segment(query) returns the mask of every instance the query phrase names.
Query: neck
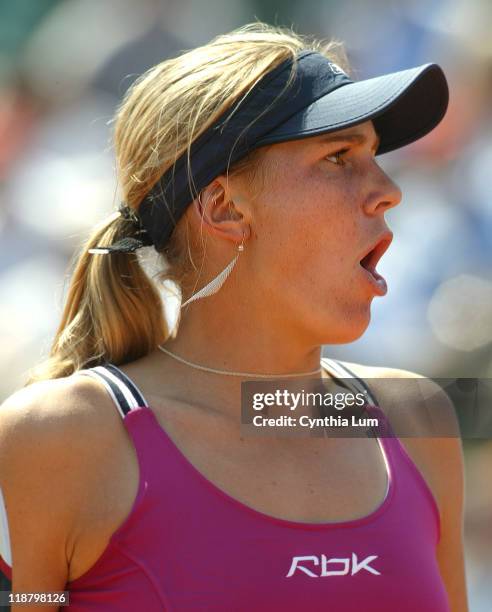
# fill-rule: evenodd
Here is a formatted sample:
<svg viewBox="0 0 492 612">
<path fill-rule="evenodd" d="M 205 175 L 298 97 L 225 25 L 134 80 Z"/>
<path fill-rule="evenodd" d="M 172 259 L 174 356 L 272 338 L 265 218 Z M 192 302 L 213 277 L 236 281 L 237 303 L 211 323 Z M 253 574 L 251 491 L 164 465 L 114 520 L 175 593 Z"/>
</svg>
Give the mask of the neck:
<svg viewBox="0 0 492 612">
<path fill-rule="evenodd" d="M 263 305 L 255 310 L 254 305 L 243 303 L 231 313 L 231 308 L 224 308 L 218 304 L 219 300 L 216 296 L 199 302 L 183 314 L 178 333 L 176 338 L 165 343 L 165 348 L 195 363 L 222 370 L 281 375 L 297 372 L 310 372 L 319 367 L 322 346 L 313 344 L 301 331 L 297 331 L 293 323 L 275 317 L 271 310 Z M 225 312 L 223 316 L 217 318 L 217 312 Z"/>
<path fill-rule="evenodd" d="M 281 325 L 264 306 L 257 314 L 252 306 L 235 309 L 231 316 L 216 317 L 216 311 L 224 312 L 223 308 L 216 304 L 218 296 L 202 300 L 185 311 L 179 326 L 177 337 L 165 343 L 164 348 L 193 363 L 220 370 L 275 375 L 285 375 L 290 373 L 311 372 L 320 367 L 321 345 L 311 346 L 301 334 L 292 333 L 293 326 Z M 199 370 L 178 361 L 158 349 L 147 357 L 147 370 L 153 379 L 153 388 L 160 384 L 164 394 L 193 405 L 209 407 L 235 418 L 239 418 L 241 403 L 241 384 L 247 379 Z M 322 373 L 307 376 L 321 378 Z M 162 381 L 166 381 L 164 388 Z"/>
<path fill-rule="evenodd" d="M 170 356 L 177 361 L 195 369 L 196 369 L 210 373 L 226 376 L 234 376 L 245 379 L 269 379 L 280 378 L 278 379 L 294 378 L 312 376 L 321 372 L 321 366 L 311 371 L 282 374 L 274 373 L 265 373 L 243 372 L 213 368 L 200 364 L 195 363 L 179 356 L 163 346 L 159 345 L 159 350 Z"/>
</svg>

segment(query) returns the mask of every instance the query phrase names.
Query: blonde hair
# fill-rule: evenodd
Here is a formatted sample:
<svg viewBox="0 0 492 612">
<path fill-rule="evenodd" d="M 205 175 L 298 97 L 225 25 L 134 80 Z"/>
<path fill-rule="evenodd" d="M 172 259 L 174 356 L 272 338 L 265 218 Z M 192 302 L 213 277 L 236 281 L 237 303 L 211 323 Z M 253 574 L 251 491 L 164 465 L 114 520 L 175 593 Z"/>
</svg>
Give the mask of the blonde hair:
<svg viewBox="0 0 492 612">
<path fill-rule="evenodd" d="M 286 59 L 293 58 L 302 49 L 318 51 L 348 70 L 347 60 L 341 43 L 333 41 L 326 43 L 301 36 L 292 30 L 256 22 L 217 37 L 207 44 L 160 63 L 143 74 L 129 89 L 115 115 L 114 138 L 119 183 L 125 203 L 136 210 L 148 192 L 181 155 L 188 154 L 193 141 L 235 103 L 241 100 L 264 75 Z M 48 357 L 30 371 L 27 385 L 39 380 L 65 377 L 82 368 L 95 366 L 106 361 L 119 365 L 135 360 L 154 350 L 172 335 L 164 314 L 161 295 L 135 254 L 92 255 L 87 251 L 99 244 L 111 244 L 121 238 L 132 234 L 132 226 L 121 216 L 114 213 L 95 229 L 74 259 L 75 263 L 60 323 Z M 158 253 L 163 265 L 156 281 L 174 280 L 184 293 L 187 289 L 186 281 L 195 268 L 190 250 L 187 224 L 178 223 L 166 246 Z M 255 176 L 259 166 L 260 148 L 228 169 L 228 174 L 249 173 Z"/>
</svg>

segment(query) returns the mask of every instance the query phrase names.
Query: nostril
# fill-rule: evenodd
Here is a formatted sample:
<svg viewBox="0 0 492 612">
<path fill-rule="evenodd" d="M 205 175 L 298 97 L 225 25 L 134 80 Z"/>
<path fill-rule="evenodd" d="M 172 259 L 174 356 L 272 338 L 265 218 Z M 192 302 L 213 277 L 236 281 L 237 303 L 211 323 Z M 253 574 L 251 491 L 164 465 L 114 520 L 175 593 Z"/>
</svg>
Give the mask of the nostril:
<svg viewBox="0 0 492 612">
<path fill-rule="evenodd" d="M 385 212 L 386 210 L 395 206 L 399 203 L 398 202 L 394 200 L 383 200 L 385 201 L 380 201 L 375 209 L 379 212 Z"/>
</svg>

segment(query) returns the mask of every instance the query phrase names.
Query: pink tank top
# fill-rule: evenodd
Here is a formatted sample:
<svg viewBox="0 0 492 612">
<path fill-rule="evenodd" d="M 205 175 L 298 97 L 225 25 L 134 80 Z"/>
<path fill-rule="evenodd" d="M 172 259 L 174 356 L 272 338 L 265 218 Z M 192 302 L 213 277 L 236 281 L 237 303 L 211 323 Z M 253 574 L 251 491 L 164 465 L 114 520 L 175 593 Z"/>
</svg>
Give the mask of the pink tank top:
<svg viewBox="0 0 492 612">
<path fill-rule="evenodd" d="M 230 496 L 205 478 L 182 453 L 160 425 L 139 390 L 123 372 L 111 364 L 79 372 L 96 377 L 104 383 L 122 417 L 136 449 L 140 471 L 138 492 L 130 514 L 112 536 L 103 554 L 85 574 L 65 586 L 70 593 L 69 612 L 133 612 L 138 609 L 147 612 L 193 611 L 228 612 L 266 612 L 307 610 L 313 612 L 450 612 L 449 603 L 436 560 L 436 548 L 440 535 L 439 513 L 433 496 L 422 476 L 396 437 L 377 437 L 387 467 L 388 485 L 385 499 L 377 509 L 365 517 L 344 522 L 315 524 L 279 519 L 255 510 Z M 364 387 L 372 404 L 367 411 L 385 419 L 363 382 L 338 361 L 323 359 L 323 365 L 335 376 L 359 391 Z M 0 568 L 11 579 L 10 567 L 3 561 Z"/>
</svg>

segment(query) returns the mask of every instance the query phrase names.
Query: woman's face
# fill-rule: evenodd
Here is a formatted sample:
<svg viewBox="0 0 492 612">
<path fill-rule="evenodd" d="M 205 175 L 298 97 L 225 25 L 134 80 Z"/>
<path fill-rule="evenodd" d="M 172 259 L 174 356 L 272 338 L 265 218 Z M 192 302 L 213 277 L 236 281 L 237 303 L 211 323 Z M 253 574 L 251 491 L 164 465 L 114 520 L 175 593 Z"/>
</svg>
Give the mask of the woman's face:
<svg viewBox="0 0 492 612">
<path fill-rule="evenodd" d="M 375 158 L 377 138 L 372 122 L 368 122 L 329 134 L 274 145 L 265 150 L 263 159 L 265 174 L 264 186 L 252 205 L 251 236 L 245 246 L 251 268 L 255 290 L 254 295 L 282 325 L 299 327 L 312 338 L 314 344 L 345 343 L 357 339 L 366 329 L 370 319 L 370 306 L 374 296 L 385 294 L 384 283 L 376 283 L 372 274 L 361 266 L 360 260 L 379 242 L 374 258 L 367 265 L 370 269 L 389 245 L 392 236 L 385 223 L 384 212 L 401 201 L 401 192 L 379 166 Z"/>
</svg>

